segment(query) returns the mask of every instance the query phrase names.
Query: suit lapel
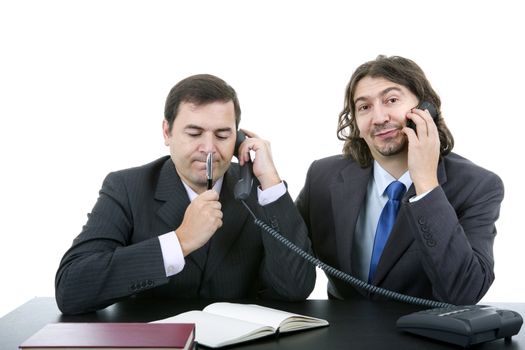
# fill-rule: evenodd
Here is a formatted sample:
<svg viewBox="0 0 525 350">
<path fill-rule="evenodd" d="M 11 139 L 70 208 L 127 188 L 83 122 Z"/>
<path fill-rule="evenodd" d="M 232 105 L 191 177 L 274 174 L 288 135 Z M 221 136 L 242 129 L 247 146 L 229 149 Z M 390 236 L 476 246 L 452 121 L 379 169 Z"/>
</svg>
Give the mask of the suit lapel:
<svg viewBox="0 0 525 350">
<path fill-rule="evenodd" d="M 161 170 L 155 195 L 155 199 L 166 202 L 157 210 L 157 215 L 167 224 L 170 229 L 174 230 L 181 224 L 187 207 L 190 203 L 187 193 L 183 185 L 181 180 L 176 171 L 175 166 L 171 158 L 168 158 Z"/>
<path fill-rule="evenodd" d="M 413 242 L 414 238 L 410 228 L 409 218 L 407 212 L 408 210 L 407 205 L 401 205 L 397 218 L 383 252 L 378 265 L 374 279 L 373 284 L 377 285 L 382 281 L 400 258 L 410 246 Z M 438 170 L 437 172 L 439 185 L 442 185 L 447 181 L 446 174 L 443 161 L 438 164 Z M 413 183 L 403 198 L 403 203 L 408 202 L 409 198 L 415 196 L 415 188 Z"/>
<path fill-rule="evenodd" d="M 341 171 L 340 181 L 333 184 L 330 190 L 332 202 L 336 240 L 338 259 L 340 268 L 345 271 L 351 272 L 351 255 L 353 239 L 358 216 L 362 206 L 365 201 L 367 186 L 371 172 L 371 167 L 365 168 L 364 169 L 351 163 Z"/>
<path fill-rule="evenodd" d="M 166 202 L 158 209 L 157 214 L 168 226 L 170 230 L 174 230 L 179 227 L 182 222 L 186 210 L 190 203 L 186 190 L 176 170 L 173 162 L 170 157 L 166 162 L 161 170 L 155 197 L 157 199 Z M 190 254 L 185 258 L 192 260 L 203 272 L 206 262 L 207 250 L 207 246 L 203 246 Z"/>
<path fill-rule="evenodd" d="M 223 225 L 215 232 L 210 241 L 210 246 L 205 270 L 203 284 L 211 277 L 222 260 L 227 254 L 235 241 L 241 232 L 248 213 L 240 201 L 235 200 L 233 196 L 233 188 L 239 178 L 239 169 L 232 164 L 225 175 L 220 197 L 220 201 L 222 205 L 223 217 Z"/>
</svg>

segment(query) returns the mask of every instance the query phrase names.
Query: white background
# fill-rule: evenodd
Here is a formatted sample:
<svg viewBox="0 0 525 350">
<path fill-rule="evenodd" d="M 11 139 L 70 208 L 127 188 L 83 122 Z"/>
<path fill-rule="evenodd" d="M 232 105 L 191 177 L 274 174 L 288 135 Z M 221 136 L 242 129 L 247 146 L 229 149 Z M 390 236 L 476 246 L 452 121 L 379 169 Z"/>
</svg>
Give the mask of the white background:
<svg viewBox="0 0 525 350">
<path fill-rule="evenodd" d="M 168 153 L 162 141 L 161 127 L 165 97 L 174 83 L 191 74 L 214 73 L 229 82 L 238 92 L 243 113 L 241 126 L 271 140 L 274 157 L 282 178 L 287 179 L 292 197 L 296 197 L 302 186 L 308 166 L 315 159 L 339 153 L 342 145 L 336 138 L 337 115 L 342 110 L 344 89 L 355 67 L 381 54 L 400 55 L 413 59 L 421 66 L 443 101 L 442 112 L 456 139 L 455 151 L 502 176 L 506 187 L 495 245 L 496 280 L 483 301 L 525 301 L 523 277 L 523 216 L 522 161 L 524 120 L 523 16 L 516 1 L 297 1 L 10 1 L 0 1 L 0 187 L 0 265 L 1 277 L 0 316 L 35 296 L 54 296 L 54 275 L 60 259 L 80 230 L 97 197 L 104 176 L 110 171 L 146 163 Z M 318 278 L 318 285 L 311 298 L 325 298 L 325 278 Z"/>
</svg>

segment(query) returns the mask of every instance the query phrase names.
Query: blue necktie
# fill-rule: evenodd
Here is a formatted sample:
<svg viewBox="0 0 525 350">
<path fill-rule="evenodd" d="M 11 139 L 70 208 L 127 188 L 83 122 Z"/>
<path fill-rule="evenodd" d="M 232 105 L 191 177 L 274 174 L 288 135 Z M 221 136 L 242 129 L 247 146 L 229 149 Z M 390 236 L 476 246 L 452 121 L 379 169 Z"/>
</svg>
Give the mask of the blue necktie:
<svg viewBox="0 0 525 350">
<path fill-rule="evenodd" d="M 398 181 L 393 181 L 388 186 L 385 191 L 389 199 L 386 204 L 381 213 L 378 223 L 375 236 L 368 281 L 371 283 L 373 279 L 381 256 L 393 226 L 395 222 L 400 205 L 400 201 L 406 190 L 405 185 Z"/>
</svg>

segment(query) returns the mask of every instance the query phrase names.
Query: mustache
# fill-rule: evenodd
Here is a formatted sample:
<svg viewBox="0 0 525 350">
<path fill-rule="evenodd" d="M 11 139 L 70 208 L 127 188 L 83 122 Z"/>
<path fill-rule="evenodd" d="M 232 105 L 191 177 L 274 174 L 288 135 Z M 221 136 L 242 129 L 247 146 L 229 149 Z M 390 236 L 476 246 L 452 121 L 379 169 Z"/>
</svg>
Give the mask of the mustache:
<svg viewBox="0 0 525 350">
<path fill-rule="evenodd" d="M 402 130 L 403 126 L 396 123 L 387 123 L 385 124 L 373 126 L 372 133 L 375 134 L 379 133 L 385 130 L 394 129 Z"/>
<path fill-rule="evenodd" d="M 202 156 L 198 155 L 200 156 L 195 156 L 190 158 L 191 161 L 194 162 L 201 162 L 206 163 L 207 159 L 207 155 Z M 216 163 L 220 161 L 222 159 L 218 156 L 214 155 L 213 159 L 213 163 Z"/>
</svg>

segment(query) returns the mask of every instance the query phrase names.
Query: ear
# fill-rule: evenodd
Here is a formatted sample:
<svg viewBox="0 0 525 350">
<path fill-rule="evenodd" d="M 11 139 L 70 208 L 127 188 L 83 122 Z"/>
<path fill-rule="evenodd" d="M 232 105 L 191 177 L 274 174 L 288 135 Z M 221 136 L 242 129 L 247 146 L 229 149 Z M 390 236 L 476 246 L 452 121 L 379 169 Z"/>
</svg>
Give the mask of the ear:
<svg viewBox="0 0 525 350">
<path fill-rule="evenodd" d="M 171 133 L 169 128 L 169 124 L 167 120 L 165 119 L 164 118 L 162 127 L 163 131 L 164 142 L 166 146 L 169 146 L 171 138 Z"/>
</svg>

